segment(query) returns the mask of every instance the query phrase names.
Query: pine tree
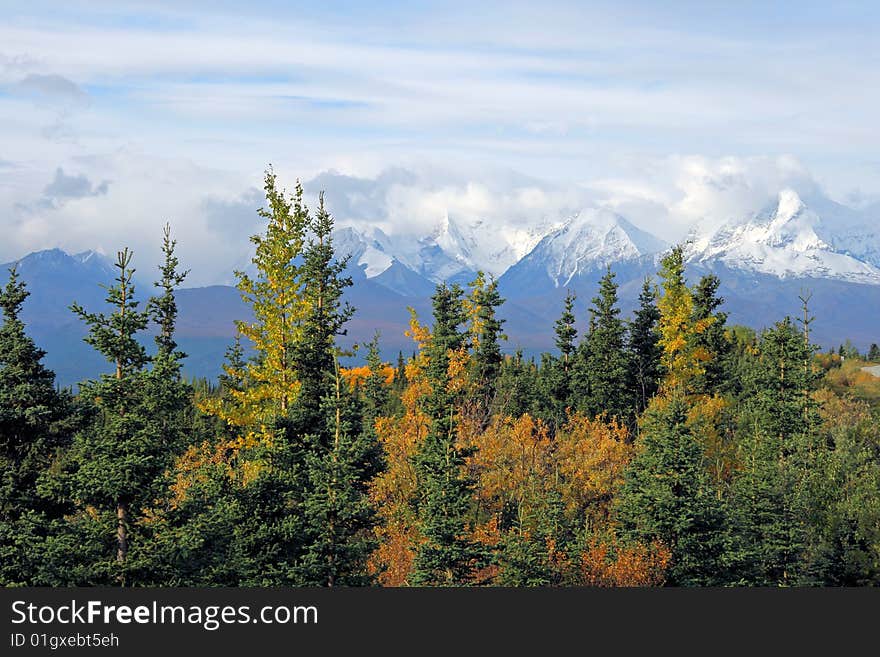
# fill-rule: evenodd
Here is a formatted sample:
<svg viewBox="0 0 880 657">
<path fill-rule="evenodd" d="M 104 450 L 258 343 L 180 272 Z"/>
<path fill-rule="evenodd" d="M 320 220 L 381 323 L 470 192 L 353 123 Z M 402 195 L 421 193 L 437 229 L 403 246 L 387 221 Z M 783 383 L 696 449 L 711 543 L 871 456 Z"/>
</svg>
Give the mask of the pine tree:
<svg viewBox="0 0 880 657">
<path fill-rule="evenodd" d="M 0 290 L 0 307 L 3 313 L 3 323 L 0 327 L 0 585 L 49 585 L 62 583 L 55 567 L 64 568 L 65 564 L 50 563 L 48 543 L 65 531 L 62 516 L 71 510 L 66 502 L 45 494 L 41 487 L 42 481 L 56 460 L 58 451 L 68 445 L 70 439 L 57 424 L 67 415 L 70 400 L 55 390 L 54 374 L 40 362 L 45 355 L 27 334 L 21 316 L 21 309 L 29 293 L 13 266 L 7 285 Z"/>
<path fill-rule="evenodd" d="M 872 343 L 868 351 L 867 358 L 868 361 L 876 363 L 876 362 L 880 362 L 880 347 L 876 343 Z"/>
<path fill-rule="evenodd" d="M 146 351 L 136 338 L 148 326 L 149 312 L 139 310 L 133 282 L 132 254 L 127 248 L 118 253 L 116 265 L 118 272 L 115 285 L 109 288 L 106 300 L 112 310 L 110 314 L 88 312 L 76 303 L 70 307 L 90 328 L 85 340 L 108 359 L 115 367 L 115 373 L 82 384 L 80 395 L 95 404 L 99 414 L 94 424 L 75 436 L 73 447 L 75 461 L 74 490 L 78 499 L 104 512 L 115 515 L 115 568 L 108 569 L 121 584 L 126 582 L 126 561 L 130 546 L 131 514 L 153 499 L 155 482 L 169 460 L 169 447 L 157 433 L 144 398 L 145 367 L 149 361 Z"/>
<path fill-rule="evenodd" d="M 566 295 L 562 314 L 559 319 L 555 322 L 554 328 L 555 334 L 555 344 L 560 353 L 560 358 L 563 364 L 563 369 L 568 370 L 570 365 L 570 361 L 576 349 L 577 330 L 575 327 L 575 318 L 573 310 L 576 299 L 576 295 L 569 290 Z"/>
<path fill-rule="evenodd" d="M 702 369 L 693 384 L 694 391 L 703 394 L 722 394 L 732 390 L 731 369 L 732 345 L 726 335 L 726 327 L 727 313 L 718 310 L 724 301 L 717 293 L 721 280 L 713 274 L 707 274 L 701 278 L 693 291 L 693 317 L 695 325 L 705 324 L 705 329 L 695 335 L 694 344 L 702 355 L 703 361 Z"/>
<path fill-rule="evenodd" d="M 325 421 L 330 430 L 330 445 L 313 445 L 306 458 L 308 485 L 304 504 L 306 545 L 299 577 L 301 585 L 336 586 L 364 585 L 373 582 L 367 566 L 368 559 L 376 544 L 373 528 L 376 523 L 376 513 L 369 498 L 368 483 L 378 472 L 381 464 L 375 431 L 362 431 L 361 407 L 356 397 L 346 388 L 336 360 L 333 391 L 329 397 L 325 397 L 323 407 L 327 417 Z"/>
<path fill-rule="evenodd" d="M 375 435 L 375 423 L 376 419 L 387 414 L 391 395 L 385 379 L 379 348 L 379 336 L 378 331 L 372 341 L 367 344 L 367 353 L 366 360 L 369 372 L 365 380 L 363 389 L 364 403 L 363 417 L 364 421 L 363 431 L 367 433 L 371 432 Z M 396 371 L 400 372 L 400 362 Z M 401 376 L 405 377 L 405 368 Z"/>
<path fill-rule="evenodd" d="M 827 449 L 817 434 L 818 419 L 816 406 L 810 395 L 818 376 L 812 366 L 813 347 L 787 317 L 761 335 L 757 354 L 746 373 L 744 411 L 742 423 L 741 461 L 744 465 L 733 484 L 732 505 L 734 522 L 732 560 L 737 581 L 757 585 L 789 585 L 803 583 L 807 575 L 806 562 L 812 538 L 809 519 L 823 503 L 817 494 L 824 487 L 821 481 Z"/>
<path fill-rule="evenodd" d="M 629 326 L 628 336 L 629 368 L 629 382 L 630 394 L 635 401 L 637 414 L 641 414 L 646 409 L 651 398 L 657 393 L 662 372 L 661 365 L 662 351 L 659 342 L 660 337 L 657 327 L 660 317 L 660 313 L 656 305 L 656 292 L 652 287 L 649 279 L 645 279 L 639 298 L 639 305 Z"/>
<path fill-rule="evenodd" d="M 353 284 L 351 278 L 343 275 L 349 257 L 336 259 L 332 241 L 333 219 L 327 211 L 321 193 L 317 212 L 308 224 L 310 236 L 302 257 L 302 265 L 299 272 L 303 284 L 302 297 L 304 308 L 301 326 L 295 342 L 291 345 L 293 360 L 300 384 L 297 402 L 291 405 L 288 414 L 287 431 L 292 435 L 318 432 L 318 427 L 325 427 L 321 403 L 331 390 L 334 367 L 334 349 L 337 336 L 345 334 L 344 326 L 355 310 L 342 299 L 345 289 Z"/>
<path fill-rule="evenodd" d="M 672 585 L 712 585 L 722 582 L 722 559 L 725 531 L 725 514 L 703 464 L 703 447 L 688 425 L 688 406 L 680 396 L 669 399 L 655 399 L 646 412 L 638 444 L 640 449 L 626 471 L 624 484 L 616 502 L 616 510 L 623 537 L 632 542 L 648 545 L 657 540 L 671 550 L 671 561 L 668 572 L 668 583 Z"/>
<path fill-rule="evenodd" d="M 605 412 L 611 417 L 626 418 L 631 414 L 631 405 L 627 388 L 628 361 L 625 349 L 625 326 L 619 317 L 620 311 L 618 304 L 617 287 L 614 274 L 609 267 L 600 282 L 599 295 L 592 300 L 591 315 L 591 328 L 586 354 L 586 364 L 589 383 L 589 402 L 585 408 L 592 416 Z"/>
<path fill-rule="evenodd" d="M 468 537 L 467 515 L 470 505 L 473 482 L 465 470 L 465 462 L 471 451 L 457 444 L 456 417 L 460 393 L 451 389 L 450 365 L 463 362 L 466 354 L 465 334 L 459 330 L 467 319 L 462 302 L 462 290 L 456 285 L 441 284 L 432 297 L 434 320 L 433 329 L 427 347 L 427 376 L 431 389 L 424 403 L 424 411 L 430 419 L 430 428 L 415 457 L 415 464 L 418 477 L 417 504 L 420 533 L 423 539 L 415 555 L 413 582 L 422 585 L 460 585 L 470 582 L 474 571 L 481 563 L 482 549 Z"/>
<path fill-rule="evenodd" d="M 476 279 L 471 282 L 471 292 L 465 303 L 469 317 L 469 335 L 471 343 L 470 376 L 472 388 L 472 400 L 484 426 L 489 421 L 490 407 L 495 398 L 497 382 L 501 369 L 502 357 L 499 341 L 507 338 L 501 331 L 505 320 L 497 317 L 497 310 L 504 302 L 497 290 L 497 282 L 494 278 L 487 283 L 482 272 L 479 272 Z"/>
</svg>

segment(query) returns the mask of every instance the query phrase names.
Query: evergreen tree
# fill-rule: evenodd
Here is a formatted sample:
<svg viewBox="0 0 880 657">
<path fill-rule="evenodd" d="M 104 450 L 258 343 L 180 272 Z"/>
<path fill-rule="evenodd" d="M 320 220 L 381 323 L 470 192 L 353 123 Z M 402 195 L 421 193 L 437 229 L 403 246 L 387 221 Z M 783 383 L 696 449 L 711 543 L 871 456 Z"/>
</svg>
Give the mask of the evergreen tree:
<svg viewBox="0 0 880 657">
<path fill-rule="evenodd" d="M 415 556 L 413 580 L 418 585 L 461 585 L 470 582 L 474 571 L 481 563 L 482 549 L 468 537 L 468 514 L 473 484 L 465 469 L 466 458 L 471 451 L 457 444 L 456 417 L 460 393 L 450 389 L 450 364 L 453 359 L 462 359 L 466 348 L 465 335 L 460 329 L 467 319 L 462 302 L 462 290 L 456 285 L 441 284 L 432 297 L 434 321 L 433 328 L 427 347 L 427 374 L 431 390 L 424 403 L 424 409 L 430 420 L 430 428 L 415 457 L 415 464 L 418 478 L 417 503 L 419 530 L 423 540 L 419 545 Z"/>
<path fill-rule="evenodd" d="M 176 241 L 172 239 L 170 225 L 165 224 L 163 231 L 163 263 L 159 266 L 160 278 L 153 284 L 161 293 L 148 301 L 147 310 L 158 331 L 155 337 L 156 352 L 150 359 L 151 369 L 142 374 L 142 412 L 152 426 L 149 430 L 166 449 L 165 462 L 168 463 L 188 446 L 192 430 L 200 424 L 198 417 L 190 414 L 193 389 L 181 376 L 182 361 L 187 355 L 178 349 L 175 337 L 178 310 L 175 291 L 182 285 L 189 271 L 179 271 L 179 260 L 175 254 Z M 130 576 L 140 581 L 155 581 L 156 570 L 164 568 L 161 552 L 152 545 L 155 535 L 148 530 L 157 529 L 156 522 L 145 527 L 144 546 L 126 566 Z M 169 486 L 172 481 L 166 481 L 161 487 Z"/>
<path fill-rule="evenodd" d="M 693 387 L 696 392 L 709 395 L 731 391 L 731 369 L 732 346 L 726 335 L 726 326 L 727 314 L 718 310 L 724 300 L 716 294 L 721 280 L 713 274 L 707 274 L 701 278 L 693 291 L 693 317 L 695 324 L 701 328 L 694 336 L 695 348 L 701 351 L 703 363 L 702 369 L 693 383 Z"/>
<path fill-rule="evenodd" d="M 502 356 L 499 342 L 507 338 L 502 332 L 504 320 L 497 317 L 497 310 L 504 301 L 498 292 L 496 280 L 492 279 L 487 283 L 482 272 L 479 272 L 476 279 L 471 283 L 471 293 L 467 300 L 467 304 L 472 355 L 470 361 L 470 377 L 472 384 L 472 400 L 484 426 L 489 420 L 490 408 L 496 393 L 497 380 L 501 371 Z"/>
<path fill-rule="evenodd" d="M 585 409 L 593 416 L 604 412 L 613 417 L 626 418 L 631 414 L 631 405 L 628 393 L 627 379 L 628 375 L 628 361 L 625 349 L 625 327 L 619 316 L 617 289 L 614 274 L 609 267 L 606 274 L 602 277 L 598 296 L 592 300 L 591 315 L 591 329 L 586 354 L 586 364 L 589 383 L 589 402 Z"/>
<path fill-rule="evenodd" d="M 873 342 L 870 346 L 867 356 L 867 360 L 875 363 L 880 362 L 880 346 Z"/>
<path fill-rule="evenodd" d="M 661 363 L 662 351 L 659 342 L 658 324 L 660 313 L 656 305 L 656 292 L 652 287 L 649 279 L 645 279 L 639 298 L 639 305 L 629 326 L 628 336 L 629 368 L 629 387 L 631 396 L 635 401 L 637 414 L 641 414 L 646 409 L 651 398 L 657 393 L 662 373 Z"/>
<path fill-rule="evenodd" d="M 527 412 L 532 412 L 541 418 L 550 414 L 542 403 L 548 399 L 543 393 L 543 388 L 534 363 L 525 359 L 520 348 L 513 355 L 503 359 L 497 385 L 497 392 L 493 410 L 495 415 L 518 417 Z"/>
<path fill-rule="evenodd" d="M 582 337 L 571 359 L 568 380 L 570 395 L 567 405 L 571 409 L 589 413 L 597 405 L 593 402 L 591 386 L 592 381 L 590 340 L 595 326 L 594 318 L 591 316 L 587 331 Z"/>
<path fill-rule="evenodd" d="M 741 455 L 742 469 L 733 484 L 732 509 L 734 522 L 732 562 L 736 581 L 756 585 L 791 585 L 805 582 L 808 577 L 806 563 L 813 538 L 809 518 L 819 512 L 821 504 L 822 473 L 827 455 L 826 447 L 817 434 L 818 419 L 816 406 L 810 395 L 818 376 L 812 366 L 813 347 L 787 318 L 762 334 L 757 354 L 747 373 L 742 430 Z"/>
<path fill-rule="evenodd" d="M 187 355 L 179 350 L 175 337 L 178 309 L 176 299 L 176 291 L 186 279 L 188 271 L 179 272 L 179 261 L 175 253 L 176 241 L 171 239 L 171 226 L 165 225 L 163 235 L 163 262 L 160 266 L 161 278 L 153 284 L 161 290 L 161 294 L 150 299 L 148 309 L 158 330 L 155 340 L 157 351 L 151 359 L 152 369 L 147 379 L 149 389 L 146 396 L 148 408 L 155 422 L 160 423 L 164 444 L 177 445 L 183 441 L 182 426 L 183 415 L 191 399 L 192 389 L 181 377 L 182 361 Z"/>
<path fill-rule="evenodd" d="M 299 378 L 299 395 L 288 413 L 287 431 L 292 435 L 318 432 L 320 427 L 327 431 L 321 406 L 323 399 L 331 392 L 334 367 L 334 349 L 337 336 L 345 334 L 344 326 L 355 310 L 342 299 L 345 289 L 353 284 L 351 278 L 343 275 L 349 257 L 336 259 L 332 241 L 333 219 L 324 207 L 323 192 L 319 197 L 319 206 L 314 218 L 309 220 L 310 237 L 303 254 L 300 274 L 303 285 L 302 296 L 304 315 L 295 340 L 291 346 L 296 372 Z"/>
<path fill-rule="evenodd" d="M 560 353 L 559 357 L 549 354 L 542 354 L 540 367 L 538 371 L 538 384 L 540 393 L 535 414 L 547 421 L 552 431 L 565 423 L 567 410 L 573 401 L 571 378 L 576 358 L 577 348 L 575 342 L 577 335 L 573 308 L 576 296 L 570 290 L 566 295 L 561 316 L 554 324 L 555 344 Z"/>
<path fill-rule="evenodd" d="M 639 440 L 641 448 L 627 469 L 624 484 L 617 500 L 617 515 L 623 536 L 630 541 L 646 544 L 659 540 L 671 551 L 671 560 L 666 581 L 672 585 L 696 586 L 717 584 L 722 581 L 722 559 L 725 531 L 724 512 L 703 463 L 703 447 L 688 425 L 688 406 L 681 397 L 655 399 L 646 411 Z"/>
<path fill-rule="evenodd" d="M 153 499 L 157 479 L 169 461 L 170 451 L 161 434 L 157 435 L 155 422 L 145 402 L 145 367 L 150 360 L 136 336 L 148 326 L 149 312 L 139 310 L 133 282 L 132 253 L 126 248 L 117 254 L 117 283 L 109 288 L 106 301 L 113 310 L 110 314 L 88 312 L 76 303 L 70 307 L 90 328 L 85 340 L 107 358 L 115 367 L 114 373 L 102 375 L 100 379 L 85 382 L 81 387 L 81 396 L 91 401 L 99 412 L 94 424 L 76 435 L 72 448 L 76 465 L 74 491 L 78 500 L 115 517 L 115 564 L 96 565 L 98 577 L 114 574 L 118 582 L 125 584 L 132 520 L 131 516 Z"/>
<path fill-rule="evenodd" d="M 389 397 L 386 404 L 386 414 L 389 416 L 399 416 L 403 411 L 402 396 L 408 384 L 406 369 L 406 362 L 401 351 L 399 352 L 389 393 Z"/>
<path fill-rule="evenodd" d="M 48 585 L 64 583 L 57 571 L 66 567 L 50 558 L 50 543 L 64 532 L 63 515 L 71 510 L 65 501 L 47 493 L 41 484 L 56 460 L 58 451 L 68 445 L 70 439 L 59 425 L 67 414 L 70 400 L 55 390 L 54 374 L 40 362 L 45 354 L 26 333 L 21 316 L 22 305 L 29 294 L 13 266 L 6 286 L 0 290 L 0 307 L 3 313 L 3 323 L 0 327 L 0 585 Z"/>
<path fill-rule="evenodd" d="M 367 344 L 367 355 L 366 360 L 369 372 L 365 380 L 363 389 L 364 403 L 363 417 L 365 433 L 375 432 L 374 425 L 377 418 L 385 415 L 389 405 L 391 396 L 385 378 L 379 347 L 379 337 L 378 332 L 371 342 Z M 401 372 L 401 366 L 399 362 L 397 372 Z M 405 378 L 405 368 L 401 375 Z"/>
<path fill-rule="evenodd" d="M 573 309 L 576 296 L 573 292 L 568 291 L 564 300 L 564 305 L 562 314 L 559 319 L 555 322 L 554 328 L 555 334 L 555 344 L 560 353 L 560 358 L 563 364 L 563 368 L 568 371 L 570 365 L 570 361 L 576 349 L 577 330 L 575 327 L 575 318 Z"/>
<path fill-rule="evenodd" d="M 301 585 L 338 586 L 362 585 L 371 583 L 372 579 L 368 572 L 367 561 L 375 546 L 375 537 L 372 529 L 376 522 L 376 515 L 368 495 L 368 482 L 379 472 L 378 445 L 374 431 L 361 431 L 361 409 L 356 396 L 349 392 L 341 376 L 336 361 L 333 393 L 324 399 L 324 409 L 328 416 L 326 422 L 331 431 L 329 446 L 315 445 L 306 458 L 308 485 L 304 504 L 306 545 L 299 577 Z"/>
<path fill-rule="evenodd" d="M 381 468 L 381 454 L 374 430 L 364 431 L 362 405 L 343 383 L 336 353 L 336 337 L 345 333 L 343 327 L 355 310 L 341 299 L 344 291 L 352 283 L 350 278 L 342 276 L 348 258 L 336 259 L 332 242 L 332 218 L 324 207 L 322 193 L 317 213 L 310 226 L 312 235 L 303 258 L 304 299 L 308 305 L 302 337 L 295 351 L 302 384 L 299 398 L 291 411 L 285 434 L 290 438 L 303 432 L 306 483 L 303 489 L 304 551 L 298 577 L 303 585 L 347 585 L 369 583 L 366 563 L 374 542 L 372 531 L 376 516 L 368 497 L 367 484 Z M 382 365 L 375 362 L 379 346 L 374 343 L 373 379 L 369 383 L 373 415 L 379 411 L 381 393 L 376 390 L 375 376 Z M 319 416 L 313 415 L 317 395 Z"/>
</svg>

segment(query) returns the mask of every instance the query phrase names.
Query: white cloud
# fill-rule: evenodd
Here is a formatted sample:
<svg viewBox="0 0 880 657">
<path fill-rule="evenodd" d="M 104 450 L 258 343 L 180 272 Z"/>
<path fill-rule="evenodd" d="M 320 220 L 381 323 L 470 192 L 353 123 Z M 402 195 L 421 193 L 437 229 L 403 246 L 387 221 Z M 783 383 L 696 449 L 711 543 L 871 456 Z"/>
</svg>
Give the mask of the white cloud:
<svg viewBox="0 0 880 657">
<path fill-rule="evenodd" d="M 761 209 L 773 200 L 780 189 L 791 186 L 807 197 L 822 190 L 808 171 L 793 157 L 734 157 L 676 156 L 658 159 L 628 160 L 621 176 L 569 184 L 553 183 L 505 169 L 459 167 L 451 170 L 439 164 L 388 168 L 366 177 L 327 171 L 304 182 L 309 206 L 314 206 L 318 191 L 325 191 L 326 204 L 340 226 L 378 227 L 390 235 L 420 237 L 430 234 L 449 216 L 461 225 L 482 224 L 526 241 L 529 229 L 556 224 L 587 206 L 608 206 L 628 218 L 636 225 L 668 241 L 681 240 L 696 223 L 714 225 Z M 0 249 L 0 258 L 13 259 L 31 250 L 60 246 L 74 252 L 91 248 L 112 252 L 124 244 L 132 246 L 149 269 L 158 261 L 160 227 L 166 220 L 171 221 L 180 245 L 181 259 L 193 271 L 188 282 L 193 285 L 232 281 L 232 270 L 246 266 L 252 251 L 248 237 L 264 227 L 255 210 L 263 204 L 260 172 L 249 175 L 203 167 L 178 159 L 160 159 L 127 149 L 106 156 L 80 158 L 46 173 L 27 206 L 17 212 L 6 245 Z M 290 190 L 296 181 L 279 171 L 279 182 Z"/>
<path fill-rule="evenodd" d="M 319 176 L 313 186 L 327 188 L 329 208 L 344 222 L 372 222 L 390 232 L 424 233 L 448 214 L 515 228 L 552 220 L 590 204 L 608 205 L 666 240 L 679 239 L 694 221 L 717 222 L 766 204 L 781 186 L 830 189 L 837 198 L 865 204 L 880 194 L 875 108 L 880 102 L 880 74 L 873 25 L 814 19 L 799 14 L 768 22 L 763 8 L 743 24 L 725 20 L 725 11 L 697 6 L 687 9 L 549 3 L 395 8 L 393 17 L 356 4 L 330 22 L 319 8 L 261 10 L 226 4 L 209 11 L 181 2 L 97 4 L 73 0 L 60 10 L 35 1 L 0 25 L 0 157 L 16 164 L 0 174 L 0 259 L 55 245 L 77 250 L 131 243 L 151 258 L 158 253 L 159 226 L 169 218 L 179 231 L 181 253 L 191 257 L 192 283 L 230 279 L 228 271 L 246 261 L 250 247 L 245 239 L 263 168 L 270 161 L 286 185 L 334 169 L 349 175 Z M 67 177 L 84 177 L 91 193 L 110 180 L 104 194 L 86 193 L 34 210 L 60 166 Z"/>
<path fill-rule="evenodd" d="M 808 196 L 821 193 L 821 188 L 811 173 L 793 156 L 722 157 L 718 158 L 693 155 L 668 157 L 628 163 L 628 175 L 618 178 L 598 180 L 588 184 L 602 201 L 628 217 L 639 226 L 669 241 L 680 240 L 697 222 L 707 228 L 716 227 L 727 220 L 758 211 L 774 200 L 780 189 L 791 187 Z"/>
</svg>

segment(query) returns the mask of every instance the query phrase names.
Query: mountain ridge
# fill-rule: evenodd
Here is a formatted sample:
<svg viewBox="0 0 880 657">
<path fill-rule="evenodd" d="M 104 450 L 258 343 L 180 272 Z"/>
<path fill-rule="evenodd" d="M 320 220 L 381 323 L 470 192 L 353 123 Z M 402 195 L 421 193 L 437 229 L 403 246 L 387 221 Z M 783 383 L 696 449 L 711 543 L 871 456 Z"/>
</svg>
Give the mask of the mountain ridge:
<svg viewBox="0 0 880 657">
<path fill-rule="evenodd" d="M 865 347 L 880 338 L 880 269 L 840 248 L 845 235 L 866 225 L 862 214 L 855 211 L 840 221 L 841 210 L 829 221 L 812 209 L 818 202 L 783 189 L 776 201 L 757 213 L 729 220 L 714 230 L 696 234 L 687 246 L 687 273 L 691 281 L 707 273 L 719 274 L 730 320 L 760 328 L 800 309 L 797 297 L 805 290 L 813 291 L 817 317 L 813 334 L 818 344 L 829 347 L 849 338 Z M 568 290 L 576 294 L 581 331 L 586 327 L 588 302 L 595 296 L 599 280 L 610 267 L 615 272 L 623 315 L 633 311 L 645 279 L 656 280 L 660 259 L 669 245 L 609 209 L 586 208 L 559 222 L 544 222 L 546 232 L 524 256 L 496 277 L 505 303 L 501 309 L 510 351 L 520 348 L 531 355 L 552 349 L 553 324 Z M 352 254 L 346 269 L 355 283 L 345 294 L 357 311 L 342 341 L 345 346 L 369 340 L 378 329 L 387 359 L 412 350 L 413 344 L 405 335 L 411 306 L 424 321 L 430 321 L 431 297 L 438 281 L 468 284 L 482 263 L 474 260 L 474 253 L 491 254 L 491 249 L 480 243 L 465 254 L 454 251 L 469 239 L 453 220 L 425 238 L 389 236 L 377 227 L 364 231 L 343 225 L 333 233 L 338 254 Z M 22 316 L 63 386 L 106 371 L 108 366 L 83 340 L 86 329 L 68 309 L 74 300 L 90 311 L 104 311 L 106 290 L 116 274 L 112 259 L 94 250 L 68 254 L 59 248 L 31 253 L 15 262 L 31 293 Z M 235 320 L 249 318 L 236 288 L 221 285 L 180 289 L 179 342 L 188 354 L 186 375 L 216 377 L 225 351 L 235 333 Z M 137 273 L 137 295 L 143 302 L 153 291 L 152 281 L 143 280 L 145 269 Z M 862 252 L 870 253 L 874 242 L 862 240 Z M 498 250 L 508 248 L 511 240 L 498 242 Z"/>
</svg>

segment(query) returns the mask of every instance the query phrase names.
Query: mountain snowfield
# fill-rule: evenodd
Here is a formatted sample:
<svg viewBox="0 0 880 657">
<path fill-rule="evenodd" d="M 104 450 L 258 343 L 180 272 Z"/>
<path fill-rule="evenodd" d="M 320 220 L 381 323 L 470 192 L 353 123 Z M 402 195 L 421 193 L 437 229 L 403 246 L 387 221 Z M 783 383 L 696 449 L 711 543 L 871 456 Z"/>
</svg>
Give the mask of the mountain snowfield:
<svg viewBox="0 0 880 657">
<path fill-rule="evenodd" d="M 576 276 L 619 263 L 662 253 L 669 245 L 607 208 L 587 208 L 555 221 L 545 219 L 533 227 L 498 226 L 482 220 L 460 221 L 445 215 L 430 234 L 422 236 L 390 236 L 377 228 L 359 229 L 351 226 L 337 230 L 337 251 L 349 254 L 368 279 L 378 277 L 396 264 L 434 283 L 445 281 L 463 282 L 479 269 L 498 278 L 513 268 L 532 276 L 547 277 L 556 288 L 567 286 Z M 880 286 L 880 229 L 863 214 L 820 196 L 807 203 L 792 189 L 782 189 L 774 203 L 754 215 L 734 218 L 714 229 L 698 225 L 688 235 L 686 250 L 689 262 L 707 267 L 718 262 L 727 268 L 776 276 L 782 279 L 801 278 L 832 279 Z"/>
<path fill-rule="evenodd" d="M 458 221 L 446 214 L 428 235 L 388 235 L 377 227 L 359 228 L 348 226 L 338 229 L 335 235 L 337 252 L 351 254 L 352 261 L 362 268 L 368 279 L 380 275 L 397 262 L 435 283 L 470 275 L 480 270 L 497 277 L 529 253 L 545 235 L 563 223 L 543 221 L 532 227 L 525 228 L 513 225 L 498 226 L 482 219 Z"/>
<path fill-rule="evenodd" d="M 692 231 L 688 245 L 688 256 L 690 261 L 703 264 L 714 261 L 723 263 L 727 267 L 773 275 L 782 278 L 827 278 L 880 286 L 880 268 L 854 255 L 871 255 L 880 239 L 880 233 L 858 233 L 860 227 L 826 221 L 810 208 L 793 189 L 785 189 L 779 192 L 777 204 L 750 217 L 731 220 L 713 232 L 701 234 L 699 229 Z"/>
<path fill-rule="evenodd" d="M 621 216 L 607 209 L 590 208 L 581 211 L 564 223 L 561 227 L 545 236 L 528 256 L 529 260 L 543 270 L 557 288 L 567 286 L 576 275 L 602 268 L 618 263 L 661 252 L 669 246 L 665 242 L 637 228 Z"/>
</svg>

